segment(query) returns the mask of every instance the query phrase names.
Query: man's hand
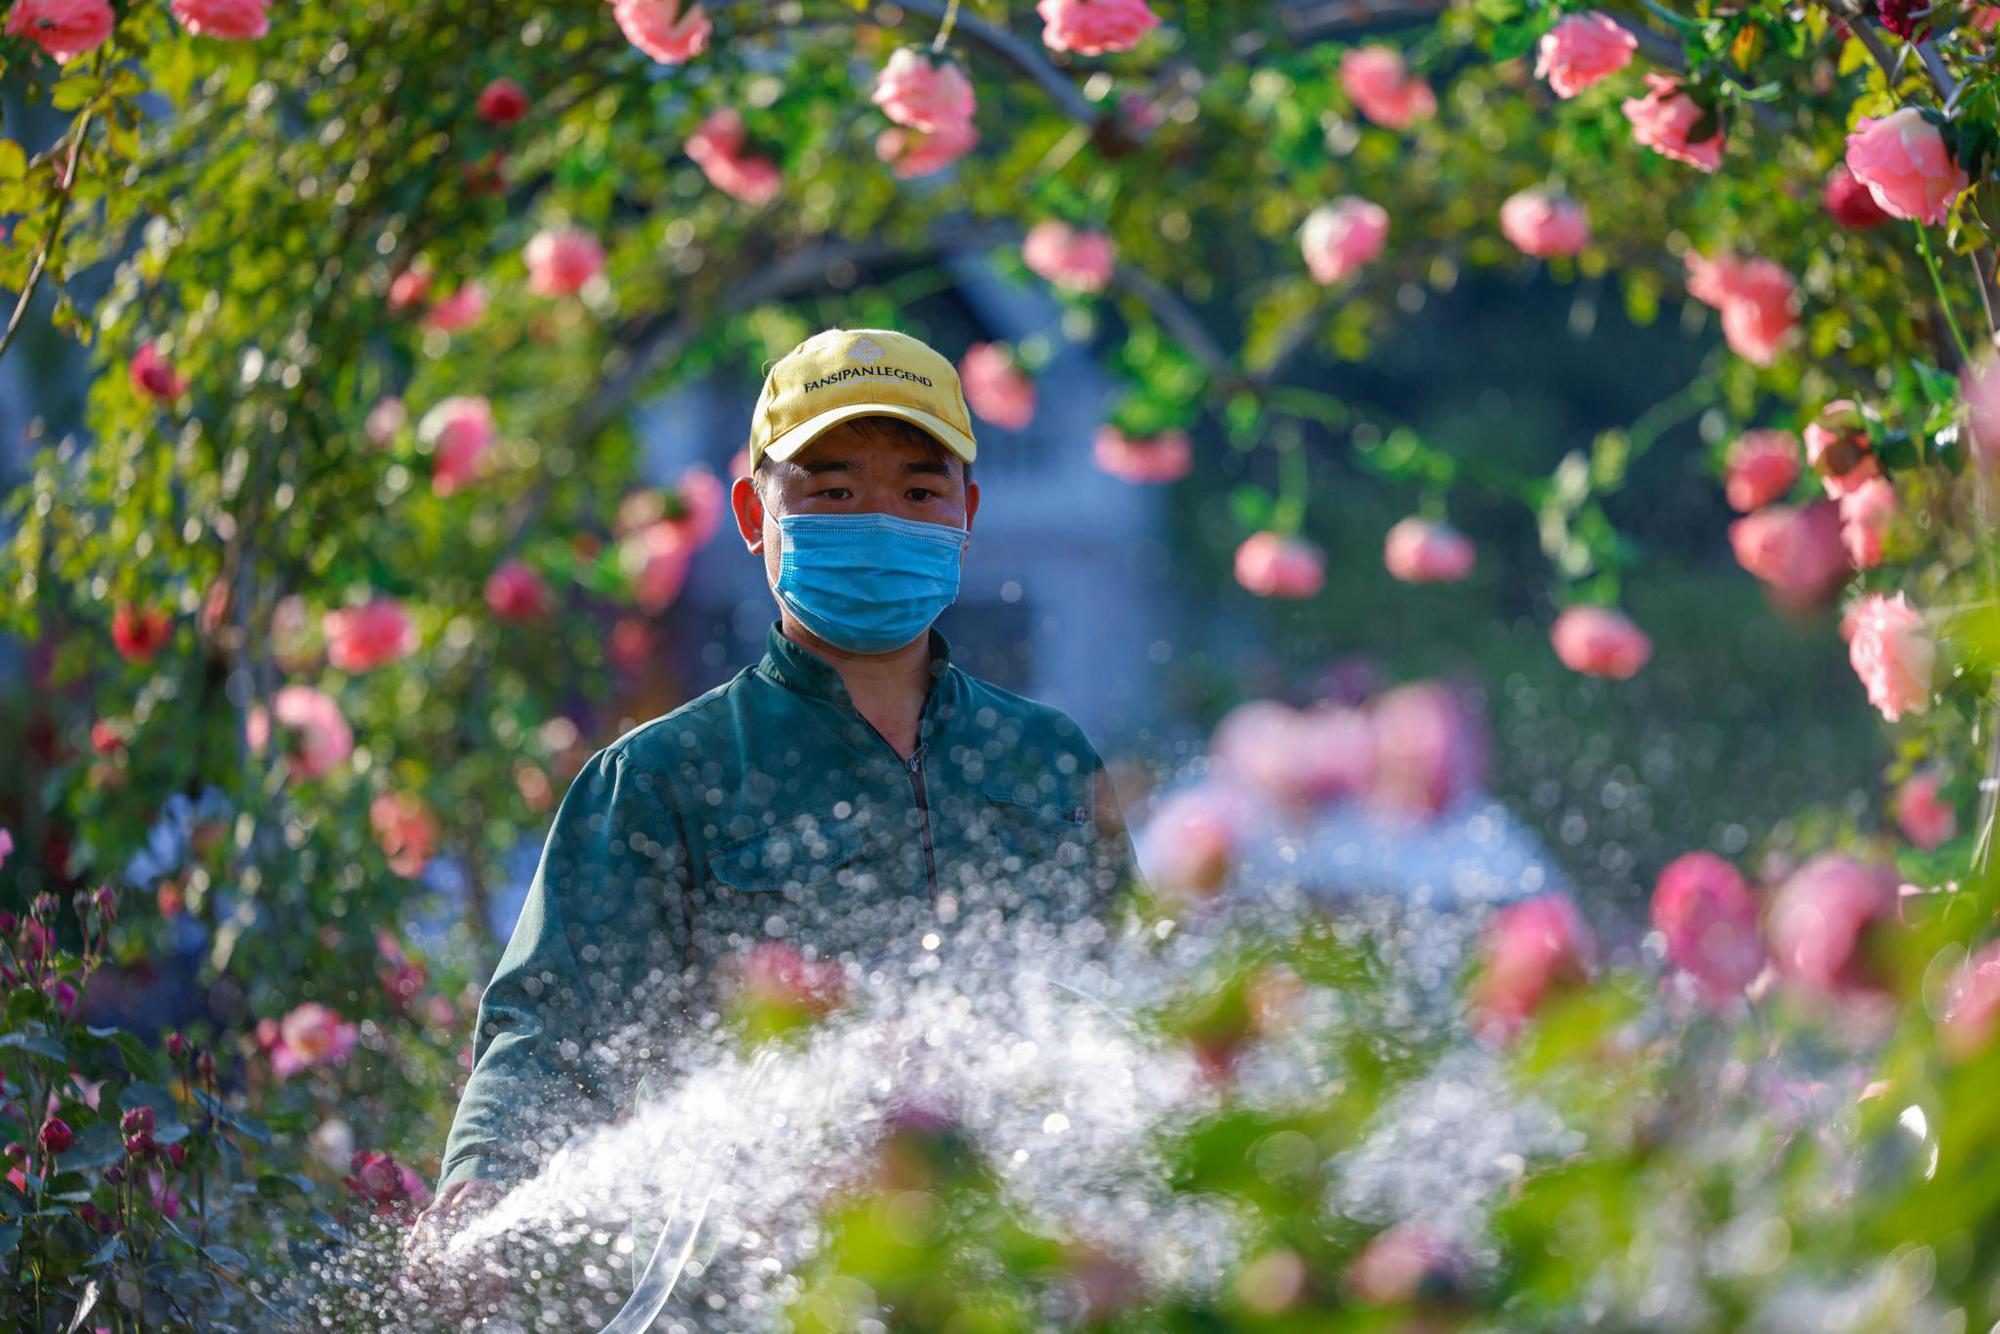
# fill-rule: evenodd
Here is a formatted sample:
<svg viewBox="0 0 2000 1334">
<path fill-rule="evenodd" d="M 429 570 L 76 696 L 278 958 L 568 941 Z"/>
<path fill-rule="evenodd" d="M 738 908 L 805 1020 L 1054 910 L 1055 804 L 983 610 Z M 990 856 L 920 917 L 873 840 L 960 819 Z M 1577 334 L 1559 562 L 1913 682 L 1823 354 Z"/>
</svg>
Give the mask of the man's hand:
<svg viewBox="0 0 2000 1334">
<path fill-rule="evenodd" d="M 399 1281 L 427 1305 L 450 1318 L 492 1314 L 509 1293 L 508 1279 L 485 1248 L 446 1258 L 449 1239 L 500 1199 L 507 1189 L 497 1182 L 468 1178 L 445 1186 L 416 1218 L 403 1246 L 404 1268 Z"/>
</svg>

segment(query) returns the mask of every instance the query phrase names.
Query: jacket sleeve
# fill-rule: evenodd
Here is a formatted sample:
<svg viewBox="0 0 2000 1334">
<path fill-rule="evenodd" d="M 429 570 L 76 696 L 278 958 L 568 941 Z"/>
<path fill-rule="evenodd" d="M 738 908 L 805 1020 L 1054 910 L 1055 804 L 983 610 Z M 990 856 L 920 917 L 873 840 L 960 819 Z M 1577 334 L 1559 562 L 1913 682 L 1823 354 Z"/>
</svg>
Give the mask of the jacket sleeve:
<svg viewBox="0 0 2000 1334">
<path fill-rule="evenodd" d="M 645 1051 L 612 1052 L 621 1037 L 642 1035 L 649 997 L 656 1000 L 677 984 L 685 953 L 686 855 L 678 820 L 662 786 L 614 747 L 598 752 L 572 782 L 555 816 L 519 918 L 478 1008 L 472 1067 L 447 1137 L 439 1188 L 466 1177 L 509 1182 L 530 1176 L 577 1128 L 611 1120 L 621 1111 L 638 1079 Z"/>
</svg>

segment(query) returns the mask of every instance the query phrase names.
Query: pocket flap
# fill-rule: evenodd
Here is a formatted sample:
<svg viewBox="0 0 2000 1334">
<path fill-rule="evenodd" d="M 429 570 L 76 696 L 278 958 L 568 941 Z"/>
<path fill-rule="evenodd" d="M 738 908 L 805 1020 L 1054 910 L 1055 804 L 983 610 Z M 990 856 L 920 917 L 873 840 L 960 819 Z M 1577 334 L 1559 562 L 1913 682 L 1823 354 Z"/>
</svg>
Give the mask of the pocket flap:
<svg viewBox="0 0 2000 1334">
<path fill-rule="evenodd" d="M 715 846 L 709 853 L 709 867 L 715 879 L 742 892 L 769 892 L 799 889 L 815 885 L 861 852 L 861 831 L 850 825 L 829 825 L 806 828 L 778 827 Z"/>
</svg>

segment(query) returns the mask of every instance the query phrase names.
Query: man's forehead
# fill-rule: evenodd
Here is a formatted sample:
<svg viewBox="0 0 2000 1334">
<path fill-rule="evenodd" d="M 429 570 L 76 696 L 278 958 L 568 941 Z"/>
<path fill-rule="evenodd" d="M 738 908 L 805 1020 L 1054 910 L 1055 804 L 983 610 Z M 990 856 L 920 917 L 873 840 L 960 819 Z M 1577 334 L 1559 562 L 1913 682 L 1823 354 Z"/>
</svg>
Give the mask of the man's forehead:
<svg viewBox="0 0 2000 1334">
<path fill-rule="evenodd" d="M 843 465 L 850 471 L 865 471 L 880 468 L 908 469 L 913 464 L 926 471 L 934 464 L 937 471 L 951 472 L 948 461 L 949 451 L 935 440 L 877 431 L 867 431 L 842 423 L 828 430 L 793 455 L 789 461 L 807 472 L 829 471 L 834 465 Z"/>
</svg>

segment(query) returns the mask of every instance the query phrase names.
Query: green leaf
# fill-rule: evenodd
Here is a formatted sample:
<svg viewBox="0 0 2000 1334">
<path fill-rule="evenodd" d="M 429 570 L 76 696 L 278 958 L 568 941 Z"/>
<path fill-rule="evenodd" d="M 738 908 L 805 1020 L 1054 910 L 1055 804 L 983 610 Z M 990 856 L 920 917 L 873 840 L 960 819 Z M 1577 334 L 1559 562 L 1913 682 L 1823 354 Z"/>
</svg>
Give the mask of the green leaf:
<svg viewBox="0 0 2000 1334">
<path fill-rule="evenodd" d="M 17 1048 L 41 1058 L 66 1067 L 69 1060 L 67 1048 L 59 1041 L 46 1035 L 18 1031 L 0 1035 L 0 1049 Z"/>
<path fill-rule="evenodd" d="M 77 1132 L 76 1141 L 70 1151 L 60 1156 L 59 1163 L 64 1170 L 84 1170 L 106 1167 L 120 1160 L 124 1153 L 122 1138 L 116 1125 L 110 1122 L 99 1122 L 85 1127 Z"/>
</svg>

